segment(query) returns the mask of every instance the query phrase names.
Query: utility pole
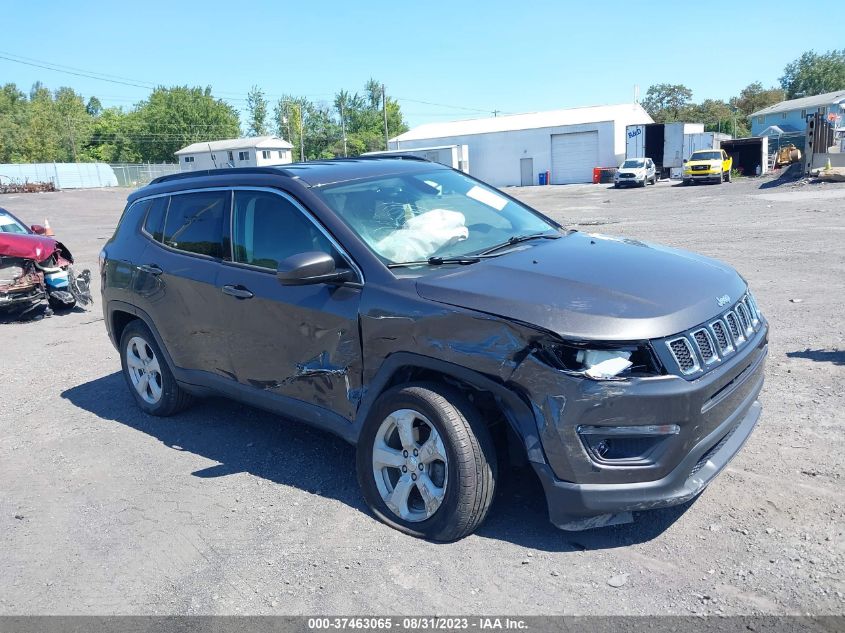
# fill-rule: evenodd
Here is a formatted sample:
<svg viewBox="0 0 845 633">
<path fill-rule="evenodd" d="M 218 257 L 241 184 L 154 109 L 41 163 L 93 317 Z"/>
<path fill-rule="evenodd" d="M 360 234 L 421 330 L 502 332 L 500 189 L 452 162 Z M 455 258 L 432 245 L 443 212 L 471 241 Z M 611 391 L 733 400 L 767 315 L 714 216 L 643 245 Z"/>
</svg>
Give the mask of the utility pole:
<svg viewBox="0 0 845 633">
<path fill-rule="evenodd" d="M 300 161 L 305 163 L 304 152 L 304 125 L 303 120 L 302 105 L 298 104 L 299 117 L 300 137 Z"/>
<path fill-rule="evenodd" d="M 501 111 L 497 110 L 494 110 L 493 112 L 494 118 L 497 118 L 498 114 Z"/>
<path fill-rule="evenodd" d="M 72 127 L 70 118 L 66 116 L 66 121 L 68 129 L 69 137 L 70 142 L 74 159 L 74 162 L 79 162 L 76 148 L 74 132 Z"/>
<path fill-rule="evenodd" d="M 342 128 L 343 146 L 344 157 L 347 157 L 347 140 L 345 124 L 345 118 L 344 101 L 341 97 L 340 104 L 340 111 Z"/>
<path fill-rule="evenodd" d="M 389 149 L 388 137 L 389 139 L 388 130 L 388 124 L 386 108 L 386 98 L 385 87 L 382 83 L 382 92 L 383 108 L 384 124 L 385 146 L 385 150 Z"/>
</svg>

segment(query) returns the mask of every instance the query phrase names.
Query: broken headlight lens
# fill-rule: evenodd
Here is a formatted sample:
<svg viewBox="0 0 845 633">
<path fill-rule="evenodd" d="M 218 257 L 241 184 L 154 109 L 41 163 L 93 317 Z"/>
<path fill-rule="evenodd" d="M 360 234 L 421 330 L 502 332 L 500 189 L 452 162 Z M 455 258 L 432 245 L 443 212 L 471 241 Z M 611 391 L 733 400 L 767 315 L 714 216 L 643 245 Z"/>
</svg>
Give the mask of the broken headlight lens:
<svg viewBox="0 0 845 633">
<path fill-rule="evenodd" d="M 606 347 L 560 343 L 554 343 L 543 347 L 545 357 L 551 365 L 566 372 L 598 380 L 660 375 L 661 371 L 658 361 L 647 343 Z"/>
</svg>

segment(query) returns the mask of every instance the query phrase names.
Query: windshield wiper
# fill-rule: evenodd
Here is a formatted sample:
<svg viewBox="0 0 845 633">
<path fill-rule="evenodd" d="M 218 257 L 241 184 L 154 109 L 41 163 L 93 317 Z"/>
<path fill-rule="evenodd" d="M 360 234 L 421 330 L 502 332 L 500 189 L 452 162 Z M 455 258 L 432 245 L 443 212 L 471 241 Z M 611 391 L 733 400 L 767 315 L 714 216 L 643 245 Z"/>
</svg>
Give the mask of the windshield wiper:
<svg viewBox="0 0 845 633">
<path fill-rule="evenodd" d="M 480 256 L 468 256 L 446 257 L 438 257 L 430 257 L 426 260 L 421 260 L 415 261 L 394 263 L 388 264 L 387 268 L 394 268 L 421 265 L 437 266 L 447 264 L 455 264 L 466 265 L 479 262 L 483 258 Z"/>
<path fill-rule="evenodd" d="M 542 233 L 538 233 L 515 236 L 510 237 L 507 241 L 487 249 L 478 254 L 482 256 L 486 255 L 506 247 L 518 244 L 522 242 L 538 239 L 557 239 L 562 236 L 558 233 L 552 233 L 544 232 Z"/>
</svg>

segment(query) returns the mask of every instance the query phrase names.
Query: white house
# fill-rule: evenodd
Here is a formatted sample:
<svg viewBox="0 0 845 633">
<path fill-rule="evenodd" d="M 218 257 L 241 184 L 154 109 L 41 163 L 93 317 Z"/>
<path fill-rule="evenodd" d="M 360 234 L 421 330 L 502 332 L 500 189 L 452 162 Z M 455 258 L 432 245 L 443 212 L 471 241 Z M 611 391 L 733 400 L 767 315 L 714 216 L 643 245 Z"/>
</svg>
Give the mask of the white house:
<svg viewBox="0 0 845 633">
<path fill-rule="evenodd" d="M 470 174 L 497 186 L 538 184 L 539 174 L 549 171 L 551 184 L 591 182 L 594 167 L 616 167 L 625 159 L 627 126 L 654 122 L 647 112 L 638 103 L 577 108 L 477 119 L 425 124 L 389 140 L 389 149 L 394 150 L 467 145 Z"/>
<path fill-rule="evenodd" d="M 256 166 L 270 166 L 292 163 L 292 145 L 283 139 L 272 136 L 253 137 L 194 143 L 174 153 L 183 171 Z"/>
</svg>

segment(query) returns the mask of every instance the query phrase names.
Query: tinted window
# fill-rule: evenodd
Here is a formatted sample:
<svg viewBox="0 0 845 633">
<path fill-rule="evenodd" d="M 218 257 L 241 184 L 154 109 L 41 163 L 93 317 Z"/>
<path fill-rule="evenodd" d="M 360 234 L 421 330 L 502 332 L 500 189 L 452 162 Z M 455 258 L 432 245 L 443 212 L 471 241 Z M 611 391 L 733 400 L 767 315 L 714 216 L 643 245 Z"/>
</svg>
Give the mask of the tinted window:
<svg viewBox="0 0 845 633">
<path fill-rule="evenodd" d="M 223 254 L 222 242 L 224 222 L 229 195 L 227 191 L 208 192 L 174 195 L 170 198 L 170 203 L 166 218 L 163 243 L 171 247 L 190 252 L 220 258 Z"/>
<path fill-rule="evenodd" d="M 143 202 L 148 208 L 144 226 L 144 230 L 157 241 L 162 241 L 162 233 L 165 215 L 169 198 L 165 196 Z"/>
<path fill-rule="evenodd" d="M 236 191 L 234 205 L 234 261 L 263 267 L 275 270 L 281 260 L 293 255 L 305 252 L 320 251 L 332 254 L 340 265 L 342 260 L 323 233 L 295 206 L 285 198 L 269 192 L 251 191 Z"/>
</svg>

